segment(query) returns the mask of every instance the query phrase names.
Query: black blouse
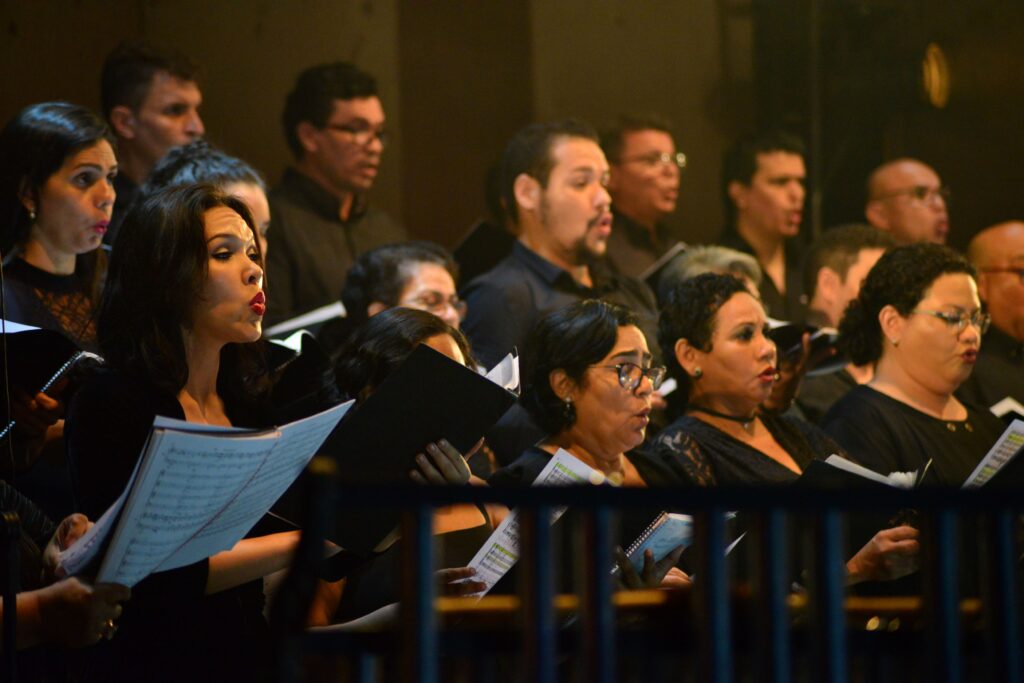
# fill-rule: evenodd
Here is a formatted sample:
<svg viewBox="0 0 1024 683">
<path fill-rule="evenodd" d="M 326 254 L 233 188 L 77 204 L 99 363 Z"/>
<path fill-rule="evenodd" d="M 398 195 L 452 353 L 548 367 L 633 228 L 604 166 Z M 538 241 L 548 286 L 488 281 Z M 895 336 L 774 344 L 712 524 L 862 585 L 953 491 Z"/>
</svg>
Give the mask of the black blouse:
<svg viewBox="0 0 1024 683">
<path fill-rule="evenodd" d="M 930 457 L 933 461 L 927 481 L 936 484 L 958 487 L 962 485 L 981 459 L 1003 431 L 1003 426 L 999 419 L 986 411 L 979 411 L 968 405 L 968 418 L 961 421 L 942 420 L 923 413 L 866 385 L 862 385 L 853 389 L 827 413 L 823 423 L 824 429 L 849 452 L 851 459 L 879 473 L 886 474 L 895 471 L 914 471 L 923 466 Z"/>
<path fill-rule="evenodd" d="M 133 588 L 131 598 L 125 605 L 116 636 L 86 651 L 87 667 L 86 680 L 113 681 L 255 680 L 270 664 L 269 630 L 262 614 L 263 600 L 261 580 L 207 596 L 205 592 L 210 561 L 205 560 L 185 567 L 150 575 Z M 104 368 L 91 377 L 74 396 L 67 411 L 65 438 L 79 510 L 96 520 L 122 492 L 137 462 L 156 414 L 184 420 L 184 413 L 176 397 L 163 393 L 147 382 Z M 238 415 L 228 411 L 234 425 L 255 426 Z"/>
<path fill-rule="evenodd" d="M 682 483 L 694 486 L 740 486 L 793 483 L 799 475 L 758 450 L 700 419 L 689 415 L 678 418 L 645 447 L 647 458 L 660 460 L 664 466 L 679 474 Z M 777 417 L 765 415 L 760 419 L 779 444 L 803 471 L 813 459 L 823 459 L 832 454 L 843 455 L 843 451 L 830 437 L 810 423 L 787 416 Z"/>
</svg>

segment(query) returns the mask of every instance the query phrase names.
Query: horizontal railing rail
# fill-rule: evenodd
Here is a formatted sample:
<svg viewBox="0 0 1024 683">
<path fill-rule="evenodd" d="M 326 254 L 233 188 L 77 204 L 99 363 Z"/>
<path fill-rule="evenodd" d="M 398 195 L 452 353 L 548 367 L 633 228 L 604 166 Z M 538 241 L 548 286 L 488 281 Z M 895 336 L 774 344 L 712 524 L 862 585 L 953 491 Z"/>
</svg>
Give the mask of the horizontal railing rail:
<svg viewBox="0 0 1024 683">
<path fill-rule="evenodd" d="M 1021 492 L 1004 489 L 978 490 L 936 489 L 851 491 L 785 488 L 685 489 L 582 486 L 506 489 L 482 487 L 340 487 L 325 473 L 308 494 L 313 508 L 306 526 L 309 552 L 298 559 L 291 573 L 307 577 L 316 574 L 301 563 L 317 564 L 323 535 L 330 535 L 328 516 L 385 508 L 402 509 L 403 578 L 398 628 L 389 636 L 349 633 L 305 634 L 299 619 L 278 627 L 282 653 L 291 663 L 278 670 L 298 677 L 295 661 L 306 648 L 356 654 L 354 668 L 366 675 L 368 656 L 383 647 L 401 656 L 403 680 L 440 681 L 442 640 L 433 575 L 432 511 L 437 507 L 460 503 L 497 503 L 521 509 L 520 593 L 516 604 L 522 681 L 555 681 L 565 635 L 557 625 L 551 526 L 545 522 L 556 507 L 569 506 L 582 514 L 584 578 L 578 587 L 578 629 L 571 645 L 583 669 L 582 681 L 617 681 L 622 652 L 615 648 L 620 634 L 610 567 L 613 511 L 640 507 L 673 510 L 694 514 L 693 566 L 696 577 L 687 601 L 694 641 L 684 647 L 694 654 L 698 680 L 735 681 L 738 662 L 761 681 L 817 680 L 843 683 L 851 678 L 842 513 L 916 509 L 921 526 L 922 620 L 920 663 L 929 680 L 955 682 L 965 680 L 961 595 L 958 579 L 957 519 L 968 514 L 980 520 L 981 614 L 983 652 L 984 672 L 971 671 L 970 680 L 1021 681 L 1018 512 L 1024 508 Z M 723 513 L 731 509 L 748 513 L 752 563 L 748 608 L 749 624 L 732 624 L 734 603 L 725 556 L 727 533 Z M 786 518 L 791 513 L 805 518 L 811 556 L 804 565 L 807 591 L 800 617 L 800 638 L 796 638 L 792 595 L 782 550 L 787 545 Z M 739 627 L 755 634 L 754 643 L 736 644 Z M 293 586 L 279 601 L 309 595 Z M 303 603 L 291 615 L 304 614 Z M 810 673 L 794 677 L 794 668 Z"/>
</svg>

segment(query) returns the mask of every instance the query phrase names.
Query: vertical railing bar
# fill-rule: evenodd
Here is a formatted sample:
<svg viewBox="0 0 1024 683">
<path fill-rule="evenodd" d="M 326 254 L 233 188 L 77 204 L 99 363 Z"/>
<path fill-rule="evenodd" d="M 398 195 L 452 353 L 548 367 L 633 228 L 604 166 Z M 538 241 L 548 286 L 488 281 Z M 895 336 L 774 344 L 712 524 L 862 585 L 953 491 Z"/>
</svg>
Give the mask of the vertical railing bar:
<svg viewBox="0 0 1024 683">
<path fill-rule="evenodd" d="M 986 641 L 990 650 L 988 659 L 992 668 L 991 680 L 1011 683 L 1021 681 L 1022 672 L 1020 616 L 1018 610 L 1017 562 L 1014 538 L 1016 515 L 1008 510 L 998 510 L 986 516 L 988 548 L 985 554 L 987 571 L 983 578 L 985 606 Z"/>
<path fill-rule="evenodd" d="M 787 579 L 785 559 L 788 555 L 784 513 L 777 508 L 771 508 L 756 517 L 756 552 L 752 554 L 754 559 L 755 605 L 757 612 L 754 637 L 757 655 L 759 678 L 772 683 L 789 683 L 791 676 L 789 615 L 786 601 Z"/>
<path fill-rule="evenodd" d="M 436 618 L 434 606 L 435 594 L 433 564 L 432 510 L 429 505 L 420 503 L 402 515 L 402 544 L 404 574 L 401 601 L 403 647 L 402 670 L 403 679 L 409 683 L 438 683 L 438 640 Z"/>
<path fill-rule="evenodd" d="M 3 631 L 3 668 L 4 680 L 14 683 L 17 679 L 16 621 L 17 617 L 16 596 L 19 586 L 19 548 L 20 524 L 17 512 L 6 511 L 1 514 L 3 527 L 2 532 L 2 544 L 4 556 L 4 571 L 2 591 L 5 608 L 2 621 Z"/>
<path fill-rule="evenodd" d="M 611 516 L 607 506 L 602 505 L 588 512 L 585 517 L 585 536 L 586 545 L 583 581 L 584 592 L 582 623 L 584 680 L 596 683 L 612 683 L 615 679 L 616 660 L 614 630 L 614 612 L 611 600 L 613 581 L 610 571 L 611 527 Z"/>
<path fill-rule="evenodd" d="M 551 506 L 538 505 L 531 508 L 521 508 L 521 561 L 523 565 L 523 584 L 524 680 L 539 683 L 555 683 L 555 665 L 556 637 L 553 612 L 554 592 L 551 539 Z"/>
<path fill-rule="evenodd" d="M 929 637 L 928 649 L 930 653 L 929 660 L 934 668 L 932 672 L 931 680 L 947 683 L 958 683 L 962 680 L 960 638 L 959 592 L 956 571 L 956 521 L 952 510 L 942 509 L 933 513 L 929 526 L 929 533 L 926 539 L 927 562 L 925 580 L 925 600 L 928 611 L 927 617 Z"/>
<path fill-rule="evenodd" d="M 816 680 L 832 683 L 844 683 L 848 679 L 844 600 L 845 588 L 845 565 L 842 555 L 843 550 L 841 516 L 835 508 L 828 508 L 820 513 L 813 526 L 812 553 L 813 557 L 811 583 L 812 615 L 810 636 L 808 640 L 816 669 Z"/>
<path fill-rule="evenodd" d="M 725 545 L 725 524 L 723 511 L 714 505 L 695 514 L 694 542 L 697 558 L 697 572 L 694 594 L 694 603 L 699 631 L 699 652 L 698 656 L 700 679 L 717 683 L 729 683 L 733 680 L 732 669 L 732 638 L 728 594 L 728 580 L 724 553 Z"/>
</svg>

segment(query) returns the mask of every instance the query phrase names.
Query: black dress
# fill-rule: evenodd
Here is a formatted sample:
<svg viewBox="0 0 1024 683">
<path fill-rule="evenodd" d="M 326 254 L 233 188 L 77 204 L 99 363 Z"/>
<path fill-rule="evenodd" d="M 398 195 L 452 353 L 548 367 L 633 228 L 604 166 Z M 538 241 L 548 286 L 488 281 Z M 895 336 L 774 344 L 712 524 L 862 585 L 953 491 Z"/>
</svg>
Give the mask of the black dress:
<svg viewBox="0 0 1024 683">
<path fill-rule="evenodd" d="M 827 413 L 823 423 L 824 430 L 849 452 L 851 459 L 879 473 L 886 474 L 895 471 L 913 471 L 922 467 L 931 457 L 932 463 L 927 481 L 934 484 L 958 487 L 962 485 L 981 459 L 1003 431 L 1001 420 L 986 411 L 980 411 L 967 404 L 968 418 L 961 421 L 942 420 L 923 413 L 866 385 L 862 385 L 853 389 Z"/>
<path fill-rule="evenodd" d="M 160 681 L 257 680 L 270 669 L 270 633 L 263 615 L 262 581 L 256 581 L 209 596 L 204 594 L 210 565 L 208 559 L 179 569 L 153 574 L 136 585 L 121 617 L 117 636 L 85 651 L 85 681 Z M 123 490 L 135 466 L 156 414 L 184 420 L 184 413 L 176 397 L 162 392 L 146 382 L 105 368 L 89 379 L 73 398 L 68 410 L 65 434 L 78 508 L 92 519 L 98 518 Z M 228 407 L 229 417 L 237 426 L 258 426 L 235 411 Z"/>
</svg>

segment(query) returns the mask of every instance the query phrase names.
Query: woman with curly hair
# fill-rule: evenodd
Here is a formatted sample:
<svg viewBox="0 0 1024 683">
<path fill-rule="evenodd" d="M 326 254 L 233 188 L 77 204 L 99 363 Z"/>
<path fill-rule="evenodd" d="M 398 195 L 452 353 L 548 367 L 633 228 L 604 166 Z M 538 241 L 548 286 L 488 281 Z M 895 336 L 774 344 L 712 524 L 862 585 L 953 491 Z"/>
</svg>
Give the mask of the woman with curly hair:
<svg viewBox="0 0 1024 683">
<path fill-rule="evenodd" d="M 964 404 L 953 393 L 969 377 L 977 358 L 982 336 L 989 325 L 989 317 L 982 312 L 972 266 L 953 250 L 939 245 L 918 244 L 895 249 L 881 258 L 863 284 L 858 298 L 851 302 L 840 325 L 841 343 L 855 365 L 875 363 L 874 380 L 852 390 L 827 413 L 822 426 L 859 463 L 881 473 L 916 470 L 932 459 L 928 482 L 960 487 L 1002 431 L 1001 422 L 991 414 Z"/>
</svg>

